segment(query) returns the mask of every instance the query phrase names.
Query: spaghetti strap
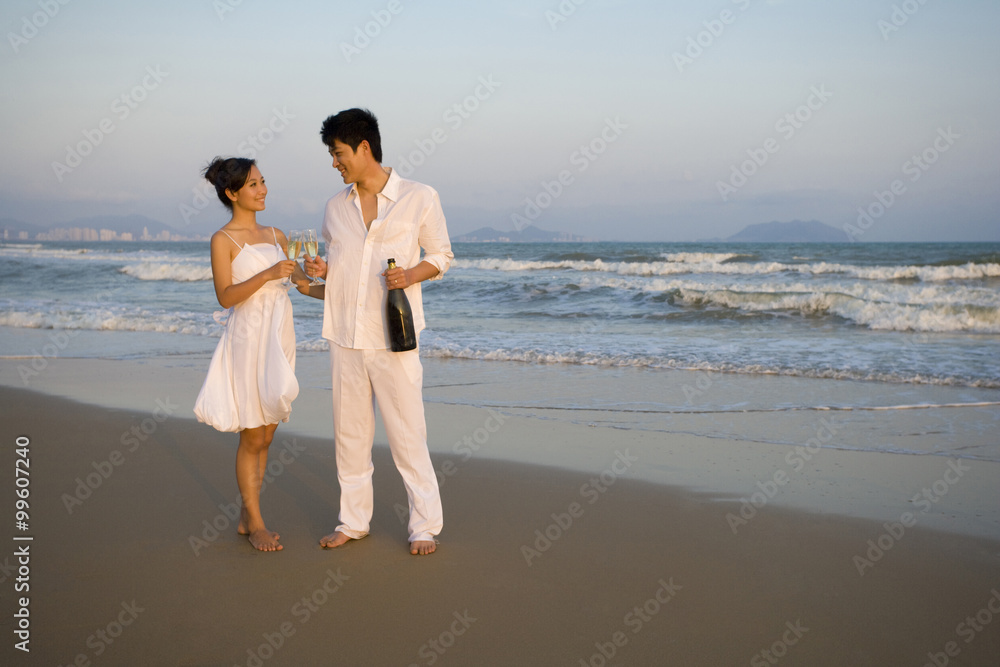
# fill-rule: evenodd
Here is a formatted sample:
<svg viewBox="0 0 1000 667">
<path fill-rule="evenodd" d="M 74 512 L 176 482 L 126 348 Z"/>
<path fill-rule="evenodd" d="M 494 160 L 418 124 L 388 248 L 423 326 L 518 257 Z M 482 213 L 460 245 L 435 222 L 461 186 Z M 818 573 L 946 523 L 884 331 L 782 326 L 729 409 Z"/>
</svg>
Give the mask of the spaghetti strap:
<svg viewBox="0 0 1000 667">
<path fill-rule="evenodd" d="M 242 246 L 239 245 L 232 236 L 227 233 L 224 229 L 219 229 L 228 237 L 229 237 L 234 244 L 237 248 L 242 250 Z"/>
<path fill-rule="evenodd" d="M 274 243 L 277 247 L 278 246 L 278 242 L 277 242 L 275 229 L 272 225 L 271 230 L 272 228 L 272 234 L 274 239 Z"/>
</svg>

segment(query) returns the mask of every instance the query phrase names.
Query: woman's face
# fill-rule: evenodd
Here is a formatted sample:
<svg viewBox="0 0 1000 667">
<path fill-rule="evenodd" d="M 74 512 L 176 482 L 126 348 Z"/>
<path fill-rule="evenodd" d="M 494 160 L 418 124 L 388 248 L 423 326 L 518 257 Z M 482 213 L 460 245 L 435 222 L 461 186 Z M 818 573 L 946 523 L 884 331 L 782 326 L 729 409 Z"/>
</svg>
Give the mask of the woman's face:
<svg viewBox="0 0 1000 667">
<path fill-rule="evenodd" d="M 235 208 L 239 207 L 251 211 L 261 211 L 265 209 L 265 200 L 267 193 L 267 188 L 261 174 L 256 165 L 252 165 L 245 184 L 234 194 L 231 190 L 227 190 Z"/>
</svg>

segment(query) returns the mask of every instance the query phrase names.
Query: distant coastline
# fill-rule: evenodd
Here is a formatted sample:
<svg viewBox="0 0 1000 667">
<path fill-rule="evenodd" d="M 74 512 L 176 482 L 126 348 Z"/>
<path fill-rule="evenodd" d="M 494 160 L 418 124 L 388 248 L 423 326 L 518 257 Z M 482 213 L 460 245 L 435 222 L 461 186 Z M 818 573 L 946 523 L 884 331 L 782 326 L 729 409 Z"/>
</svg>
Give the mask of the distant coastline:
<svg viewBox="0 0 1000 667">
<path fill-rule="evenodd" d="M 748 225 L 739 232 L 724 238 L 703 239 L 699 242 L 760 243 L 843 243 L 851 240 L 843 231 L 815 220 L 809 221 L 796 220 L 787 222 L 775 221 Z M 550 242 L 595 242 L 600 240 L 563 232 L 550 231 L 530 226 L 520 230 L 508 231 L 498 230 L 492 227 L 483 227 L 472 232 L 455 236 L 453 240 L 457 242 L 545 243 Z"/>
<path fill-rule="evenodd" d="M 82 242 L 90 241 L 103 242 L 156 241 L 172 242 L 208 240 L 202 235 L 189 236 L 181 234 L 176 230 L 156 220 L 140 215 L 129 216 L 104 216 L 76 219 L 68 222 L 45 225 L 35 225 L 11 218 L 0 219 L 0 238 L 4 241 L 59 241 Z"/>
<path fill-rule="evenodd" d="M 82 227 L 56 227 L 43 232 L 36 232 L 33 237 L 28 231 L 12 231 L 8 229 L 3 229 L 2 236 L 3 241 L 59 241 L 82 242 L 88 241 L 105 242 L 159 241 L 168 242 L 173 242 L 207 240 L 202 237 L 190 237 L 184 236 L 164 230 L 154 236 L 146 229 L 137 234 L 130 232 L 120 232 L 104 228 L 99 229 Z"/>
<path fill-rule="evenodd" d="M 489 227 L 483 227 L 472 232 L 455 236 L 451 239 L 456 242 L 483 243 L 525 243 L 568 242 L 593 242 L 599 240 L 569 233 L 544 230 L 534 226 L 529 226 L 520 230 L 504 231 Z"/>
<path fill-rule="evenodd" d="M 203 234 L 182 235 L 178 230 L 156 220 L 140 215 L 82 218 L 66 222 L 47 225 L 36 225 L 10 218 L 0 219 L 0 242 L 35 241 L 80 242 L 124 242 L 147 241 L 178 242 L 207 241 L 209 237 Z M 694 243 L 848 243 L 853 240 L 843 231 L 815 220 L 807 221 L 794 220 L 786 222 L 775 221 L 748 225 L 735 234 L 725 237 L 695 239 Z M 501 230 L 491 227 L 482 227 L 470 232 L 452 235 L 452 241 L 460 243 L 578 243 L 599 242 L 603 240 L 566 232 L 546 230 L 532 225 L 518 230 Z"/>
<path fill-rule="evenodd" d="M 810 221 L 802 221 L 796 220 L 787 222 L 774 221 L 749 225 L 739 232 L 724 239 L 725 242 L 808 243 L 845 243 L 851 240 L 844 231 L 814 220 Z"/>
</svg>

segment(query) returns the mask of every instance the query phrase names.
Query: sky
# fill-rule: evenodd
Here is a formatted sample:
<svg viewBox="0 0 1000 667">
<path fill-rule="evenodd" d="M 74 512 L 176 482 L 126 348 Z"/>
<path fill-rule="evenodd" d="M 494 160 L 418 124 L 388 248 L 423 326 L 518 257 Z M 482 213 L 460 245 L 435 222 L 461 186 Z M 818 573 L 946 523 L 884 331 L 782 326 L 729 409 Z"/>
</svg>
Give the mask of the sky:
<svg viewBox="0 0 1000 667">
<path fill-rule="evenodd" d="M 257 221 L 285 228 L 320 227 L 325 201 L 344 186 L 318 136 L 324 118 L 348 107 L 368 107 L 380 118 L 384 164 L 439 191 L 452 236 L 486 226 L 509 230 L 530 224 L 602 240 L 685 241 L 725 237 L 752 223 L 817 219 L 860 241 L 1000 241 L 1000 39 L 1000 4 L 992 0 L 843 0 L 731 0 L 655 2 L 612 0 L 547 0 L 480 3 L 421 0 L 361 0 L 349 3 L 248 0 L 182 0 L 165 3 L 68 0 L 5 0 L 0 9 L 4 152 L 0 168 L 0 217 L 45 224 L 99 215 L 145 214 L 186 234 L 208 234 L 229 219 L 199 173 L 216 154 L 255 157 L 269 187 L 267 207 Z"/>
</svg>

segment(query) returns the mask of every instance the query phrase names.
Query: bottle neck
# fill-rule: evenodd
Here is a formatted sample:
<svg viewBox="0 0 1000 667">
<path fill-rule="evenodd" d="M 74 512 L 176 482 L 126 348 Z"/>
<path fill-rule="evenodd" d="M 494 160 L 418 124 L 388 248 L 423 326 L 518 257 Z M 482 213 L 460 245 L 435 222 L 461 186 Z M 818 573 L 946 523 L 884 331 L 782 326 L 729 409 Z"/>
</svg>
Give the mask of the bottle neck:
<svg viewBox="0 0 1000 667">
<path fill-rule="evenodd" d="M 394 258 L 391 258 L 387 260 L 387 270 L 390 270 L 396 268 L 396 265 L 394 261 Z M 399 288 L 388 287 L 390 291 L 398 290 Z"/>
</svg>

